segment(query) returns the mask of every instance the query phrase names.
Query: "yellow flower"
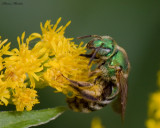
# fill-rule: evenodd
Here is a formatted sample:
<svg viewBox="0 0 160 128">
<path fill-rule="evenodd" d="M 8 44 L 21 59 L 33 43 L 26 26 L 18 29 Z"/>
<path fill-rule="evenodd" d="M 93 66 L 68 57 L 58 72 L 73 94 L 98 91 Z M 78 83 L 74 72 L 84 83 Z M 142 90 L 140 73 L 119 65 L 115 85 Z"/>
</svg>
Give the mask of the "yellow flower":
<svg viewBox="0 0 160 128">
<path fill-rule="evenodd" d="M 4 103 L 7 107 L 8 103 L 8 99 L 10 98 L 10 93 L 8 89 L 8 87 L 5 81 L 2 80 L 3 76 L 4 77 L 1 73 L 0 78 L 0 105 L 4 105 Z"/>
<path fill-rule="evenodd" d="M 160 91 L 156 92 L 154 92 L 150 97 L 149 111 L 149 115 L 151 115 L 160 119 L 160 114 L 158 111 L 160 110 Z M 158 114 L 158 112 L 159 113 L 159 117 Z"/>
<path fill-rule="evenodd" d="M 104 126 L 102 126 L 101 121 L 97 116 L 95 119 L 94 117 L 91 123 L 91 128 L 104 128 Z"/>
<path fill-rule="evenodd" d="M 19 111 L 23 111 L 24 109 L 25 107 L 27 111 L 33 110 L 32 109 L 32 108 L 34 104 L 38 104 L 39 102 L 37 98 L 36 100 L 37 95 L 37 91 L 34 90 L 29 88 L 16 88 L 14 93 L 13 91 L 13 97 L 14 97 L 12 101 L 13 101 L 13 102 L 16 106 L 16 110 Z"/>
<path fill-rule="evenodd" d="M 160 121 L 157 121 L 153 119 L 148 119 L 146 123 L 147 128 L 160 128 Z"/>
<path fill-rule="evenodd" d="M 4 68 L 3 64 L 3 60 L 4 61 L 2 57 L 4 54 L 8 54 L 10 52 L 8 51 L 10 47 L 10 43 L 8 43 L 8 44 L 4 46 L 4 45 L 8 40 L 9 39 L 5 39 L 3 42 L 1 39 L 1 35 L 0 38 L 0 71 Z"/>
<path fill-rule="evenodd" d="M 21 37 L 17 37 L 17 41 L 20 48 L 15 48 L 10 51 L 8 51 L 10 43 L 5 46 L 4 45 L 8 40 L 0 41 L 0 69 L 1 73 L 0 78 L 0 105 L 7 105 L 11 100 L 16 107 L 17 111 L 23 111 L 25 108 L 27 111 L 32 110 L 32 107 L 39 102 L 36 97 L 37 97 L 37 93 L 34 87 L 40 87 L 34 83 L 42 82 L 38 80 L 44 81 L 44 83 L 48 82 L 48 85 L 54 88 L 59 92 L 61 92 L 67 95 L 72 93 L 72 96 L 80 94 L 79 92 L 70 86 L 70 82 L 64 77 L 77 81 L 93 82 L 96 76 L 89 78 L 90 69 L 92 65 L 88 66 L 89 60 L 85 57 L 79 56 L 86 53 L 86 47 L 81 45 L 83 45 L 83 41 L 78 45 L 73 42 L 73 38 L 66 38 L 64 35 L 66 27 L 71 23 L 70 21 L 64 26 L 57 27 L 62 18 L 59 18 L 54 26 L 52 25 L 49 20 L 43 26 L 41 22 L 40 26 L 42 31 L 42 35 L 37 33 L 32 33 L 29 37 L 24 40 L 25 36 L 25 32 L 23 32 Z M 98 95 L 97 91 L 98 85 L 91 87 L 86 87 L 87 91 L 91 91 L 97 95 Z M 29 46 L 30 42 L 35 39 L 39 39 L 35 45 L 32 49 Z M 9 55 L 5 58 L 2 58 L 4 54 Z"/>
<path fill-rule="evenodd" d="M 9 47 L 10 44 L 6 44 L 8 45 L 2 47 L 3 44 L 7 42 L 7 40 L 4 40 L 0 45 L 1 50 L 0 51 L 0 60 L 2 60 L 0 65 L 0 69 L 6 68 L 5 69 L 2 73 L 1 71 L 0 82 L 0 103 L 1 105 L 5 104 L 6 105 L 9 103 L 8 100 L 12 101 L 16 106 L 17 111 L 23 111 L 25 107 L 27 111 L 33 110 L 32 109 L 33 105 L 39 103 L 37 99 L 36 100 L 37 95 L 35 90 L 33 90 L 35 87 L 35 80 L 39 81 L 39 75 L 36 74 L 39 73 L 43 70 L 43 64 L 47 59 L 48 61 L 48 53 L 46 53 L 40 49 L 37 49 L 36 46 L 32 49 L 29 49 L 29 42 L 34 39 L 31 39 L 29 36 L 24 43 L 25 32 L 24 32 L 21 37 L 17 37 L 17 40 L 19 45 L 19 49 L 16 48 L 11 51 L 8 51 Z M 4 54 L 10 55 L 9 56 L 3 59 L 1 56 L 3 55 Z M 26 82 L 27 79 L 29 79 L 31 84 L 30 84 L 29 88 L 26 87 L 29 85 L 29 81 Z"/>
<path fill-rule="evenodd" d="M 160 128 L 160 90 L 157 90 L 159 91 L 152 93 L 154 94 L 151 94 L 149 101 L 148 116 L 149 117 L 147 121 L 146 120 L 146 124 L 147 128 Z M 160 79 L 160 72 L 158 72 L 158 84 L 160 85 L 159 81 Z"/>
<path fill-rule="evenodd" d="M 8 87 L 5 81 L 2 80 L 4 76 L 2 73 L 2 69 L 4 68 L 4 63 L 3 65 L 4 61 L 4 60 L 2 56 L 5 54 L 8 54 L 9 51 L 8 51 L 10 47 L 10 43 L 6 44 L 8 45 L 4 45 L 8 40 L 9 39 L 5 39 L 3 42 L 1 39 L 1 35 L 0 38 L 0 72 L 1 70 L 0 77 L 0 105 L 6 105 L 7 107 L 8 103 L 8 99 L 10 98 L 10 93 L 8 89 Z"/>
<path fill-rule="evenodd" d="M 43 66 L 42 63 L 48 59 L 48 55 L 47 53 L 45 54 L 41 52 L 40 53 L 38 49 L 35 50 L 34 48 L 30 50 L 29 47 L 29 41 L 31 41 L 31 39 L 26 39 L 26 43 L 24 43 L 25 32 L 24 32 L 21 37 L 21 41 L 20 42 L 20 37 L 17 37 L 17 39 L 19 46 L 19 51 L 17 48 L 13 49 L 10 53 L 11 56 L 6 58 L 5 59 L 5 68 L 6 66 L 5 75 L 7 80 L 10 80 L 18 82 L 23 83 L 28 76 L 31 82 L 31 87 L 35 88 L 35 83 L 34 79 L 37 79 L 35 80 L 39 81 L 39 77 L 36 73 L 41 71 L 43 70 Z M 19 86 L 18 84 L 17 86 Z"/>
<path fill-rule="evenodd" d="M 44 65 L 47 69 L 43 76 L 46 81 L 48 81 L 49 85 L 54 88 L 59 92 L 62 92 L 67 95 L 70 92 L 75 93 L 73 94 L 79 93 L 74 90 L 74 89 L 69 86 L 69 82 L 62 76 L 62 73 L 65 77 L 78 81 L 88 81 L 92 80 L 88 77 L 90 67 L 88 65 L 89 59 L 88 59 L 84 57 L 80 56 L 80 54 L 85 54 L 86 52 L 85 46 L 81 46 L 83 45 L 82 41 L 79 46 L 75 44 L 72 40 L 74 39 L 72 38 L 66 38 L 64 35 L 66 27 L 70 24 L 70 20 L 64 27 L 62 26 L 58 27 L 59 21 L 60 23 L 61 18 L 59 18 L 56 23 L 55 25 L 50 24 L 50 21 L 46 21 L 44 28 L 42 24 L 41 25 L 42 35 L 41 35 L 37 33 L 33 33 L 30 37 L 31 39 L 40 38 L 41 40 L 36 44 L 39 49 L 45 48 L 46 52 L 48 53 L 50 57 L 49 61 L 44 64 Z"/>
</svg>

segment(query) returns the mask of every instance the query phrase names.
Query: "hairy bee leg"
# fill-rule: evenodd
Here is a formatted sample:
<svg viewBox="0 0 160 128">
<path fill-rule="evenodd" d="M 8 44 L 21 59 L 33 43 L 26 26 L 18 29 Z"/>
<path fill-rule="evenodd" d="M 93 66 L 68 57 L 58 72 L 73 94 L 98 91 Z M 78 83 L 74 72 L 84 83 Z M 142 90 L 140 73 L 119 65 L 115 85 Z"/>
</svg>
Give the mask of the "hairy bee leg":
<svg viewBox="0 0 160 128">
<path fill-rule="evenodd" d="M 65 77 L 65 75 L 64 77 L 62 73 L 62 76 L 68 80 L 71 84 L 69 85 L 72 87 L 77 91 L 79 92 L 80 96 L 81 96 L 85 99 L 96 102 L 99 101 L 99 97 L 95 97 L 91 94 L 88 94 L 90 93 L 83 91 L 85 90 L 83 90 L 78 87 L 87 87 L 95 85 L 94 84 L 87 82 L 78 81 L 70 80 L 70 79 Z"/>
<path fill-rule="evenodd" d="M 108 65 L 109 68 L 116 69 L 117 73 L 118 72 L 122 70 L 121 66 L 114 66 Z"/>
<path fill-rule="evenodd" d="M 106 100 L 113 100 L 119 93 L 120 92 L 119 85 L 117 85 L 118 89 L 117 92 L 113 95 L 106 98 Z M 119 83 L 118 82 L 118 84 L 119 84 Z"/>
<path fill-rule="evenodd" d="M 100 75 L 102 72 L 103 71 L 99 69 L 95 69 L 95 70 L 89 73 L 89 77 L 91 77 L 95 75 Z"/>
<path fill-rule="evenodd" d="M 117 88 L 117 92 L 113 95 L 109 97 L 105 98 L 108 100 L 114 99 L 120 92 L 120 87 L 119 74 L 121 72 L 122 68 L 119 66 L 114 66 L 108 65 L 109 69 L 110 68 L 116 69 L 116 79 L 117 85 L 116 83 Z"/>
<path fill-rule="evenodd" d="M 93 84 L 89 82 L 77 81 L 72 80 L 68 78 L 63 75 L 62 76 L 69 81 L 72 85 L 78 87 L 76 86 L 80 87 L 84 87 L 93 86 Z"/>
<path fill-rule="evenodd" d="M 94 49 L 93 50 L 90 54 L 80 54 L 80 56 L 83 56 L 87 58 L 91 58 L 94 53 L 95 48 L 89 45 L 91 44 L 96 40 L 94 39 L 88 42 L 86 47 L 90 49 Z M 95 58 L 96 60 L 96 57 Z"/>
<path fill-rule="evenodd" d="M 83 56 L 87 58 L 91 58 L 92 56 L 92 54 L 80 54 L 80 56 Z"/>
</svg>

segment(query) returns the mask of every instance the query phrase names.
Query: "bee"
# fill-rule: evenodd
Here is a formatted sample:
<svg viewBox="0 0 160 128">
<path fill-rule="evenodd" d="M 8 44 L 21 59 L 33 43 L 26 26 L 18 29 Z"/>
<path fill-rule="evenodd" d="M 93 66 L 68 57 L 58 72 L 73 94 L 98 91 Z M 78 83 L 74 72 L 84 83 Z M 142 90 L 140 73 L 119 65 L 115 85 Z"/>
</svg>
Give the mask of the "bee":
<svg viewBox="0 0 160 128">
<path fill-rule="evenodd" d="M 89 75 L 89 77 L 96 75 L 96 77 L 93 82 L 75 81 L 65 77 L 70 83 L 70 86 L 76 90 L 79 93 L 79 97 L 78 95 L 71 98 L 67 98 L 67 102 L 69 106 L 73 111 L 86 113 L 94 111 L 101 109 L 105 106 L 113 101 L 114 101 L 112 104 L 112 108 L 117 112 L 121 114 L 122 119 L 124 119 L 125 112 L 127 99 L 128 87 L 127 81 L 130 68 L 130 65 L 127 54 L 123 48 L 119 46 L 113 38 L 109 36 L 87 35 L 88 36 L 79 37 L 79 39 L 82 39 L 90 37 L 94 38 L 90 40 L 87 44 L 86 48 L 92 52 L 89 54 L 82 54 L 79 56 L 83 56 L 89 58 L 90 60 L 88 65 L 90 65 L 93 61 L 96 65 L 96 68 L 93 69 Z M 98 88 L 95 93 L 88 88 L 87 90 L 86 87 L 91 87 L 97 84 L 98 84 Z"/>
</svg>

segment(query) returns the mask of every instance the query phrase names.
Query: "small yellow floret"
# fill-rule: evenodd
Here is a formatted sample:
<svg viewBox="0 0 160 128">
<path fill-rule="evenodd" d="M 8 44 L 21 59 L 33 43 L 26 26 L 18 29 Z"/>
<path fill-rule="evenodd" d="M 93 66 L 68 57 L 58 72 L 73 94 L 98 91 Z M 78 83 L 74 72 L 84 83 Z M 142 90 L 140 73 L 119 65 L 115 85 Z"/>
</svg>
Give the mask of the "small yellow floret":
<svg viewBox="0 0 160 128">
<path fill-rule="evenodd" d="M 149 101 L 148 116 L 149 114 L 148 118 L 149 117 L 147 121 L 146 122 L 146 127 L 149 128 L 160 128 L 160 90 L 157 90 L 159 91 L 152 93 L 154 94 L 151 94 Z M 160 86 L 160 72 L 158 72 L 158 83 Z"/>
<path fill-rule="evenodd" d="M 4 69 L 4 60 L 2 56 L 9 53 L 9 51 L 8 51 L 10 47 L 10 43 L 6 44 L 8 45 L 4 45 L 8 40 L 9 39 L 5 39 L 3 42 L 1 39 L 1 35 L 0 38 L 0 73 L 1 71 L 0 76 L 0 105 L 6 105 L 7 107 L 8 103 L 8 99 L 10 98 L 10 91 L 9 93 L 7 82 L 3 80 L 4 74 L 3 76 L 2 69 Z"/>
<path fill-rule="evenodd" d="M 8 104 L 8 100 L 10 97 L 10 93 L 8 89 L 7 90 L 7 86 L 4 86 L 6 85 L 2 83 L 4 82 L 0 82 L 1 86 L 0 84 L 0 105 L 3 105 L 7 106 Z"/>
<path fill-rule="evenodd" d="M 148 119 L 146 123 L 147 128 L 160 128 L 160 121 L 157 121 L 153 119 Z"/>
<path fill-rule="evenodd" d="M 96 117 L 95 119 L 94 117 L 91 123 L 91 128 L 104 128 L 104 125 L 103 127 L 100 119 Z"/>
<path fill-rule="evenodd" d="M 0 38 L 0 71 L 4 68 L 3 64 L 4 60 L 2 56 L 5 54 L 8 54 L 10 52 L 8 51 L 10 47 L 10 43 L 6 44 L 8 45 L 4 45 L 8 40 L 9 39 L 5 39 L 3 42 L 1 39 L 1 35 Z"/>
<path fill-rule="evenodd" d="M 13 97 L 14 97 L 12 101 L 13 101 L 13 102 L 16 106 L 16 110 L 19 111 L 23 111 L 24 109 L 25 107 L 27 111 L 33 110 L 32 109 L 32 108 L 34 105 L 39 103 L 38 99 L 36 99 L 37 95 L 37 91 L 34 90 L 29 88 L 16 88 L 14 94 L 13 92 Z"/>
</svg>

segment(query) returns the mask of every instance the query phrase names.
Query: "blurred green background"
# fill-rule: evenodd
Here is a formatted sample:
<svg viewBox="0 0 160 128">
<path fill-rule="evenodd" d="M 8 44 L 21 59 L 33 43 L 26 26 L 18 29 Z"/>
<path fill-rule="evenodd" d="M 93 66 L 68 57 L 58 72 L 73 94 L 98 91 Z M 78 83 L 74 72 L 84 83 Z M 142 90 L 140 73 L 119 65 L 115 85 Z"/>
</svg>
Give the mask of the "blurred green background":
<svg viewBox="0 0 160 128">
<path fill-rule="evenodd" d="M 0 0 L 0 34 L 4 39 L 7 38 L 12 42 L 12 47 L 17 47 L 16 37 L 25 31 L 27 36 L 33 32 L 37 32 L 41 33 L 39 26 L 40 22 L 44 22 L 50 18 L 54 24 L 59 17 L 62 17 L 61 25 L 66 23 L 70 20 L 72 21 L 71 25 L 67 28 L 65 35 L 67 37 L 75 37 L 92 34 L 103 35 L 110 35 L 117 41 L 119 45 L 125 48 L 128 54 L 131 65 L 131 71 L 129 77 L 129 92 L 125 121 L 122 124 L 120 116 L 112 111 L 110 105 L 99 111 L 88 114 L 78 113 L 73 112 L 70 110 L 65 113 L 54 121 L 52 121 L 45 125 L 34 127 L 38 128 L 90 128 L 90 123 L 93 117 L 97 116 L 101 118 L 103 125 L 107 128 L 145 128 L 145 121 L 147 118 L 147 107 L 149 95 L 157 89 L 156 84 L 157 72 L 160 67 L 160 0 L 122 0 L 77 0 L 6 0 Z M 41 103 L 35 106 L 34 109 L 39 109 L 64 105 L 66 105 L 65 96 L 59 93 L 55 94 L 52 89 L 49 87 L 39 91 L 39 99 Z M 16 109 L 12 105 L 10 109 Z M 0 110 L 6 110 L 4 107 Z M 78 43 L 80 41 L 74 40 Z M 17 4 L 13 3 L 17 1 Z"/>
</svg>

